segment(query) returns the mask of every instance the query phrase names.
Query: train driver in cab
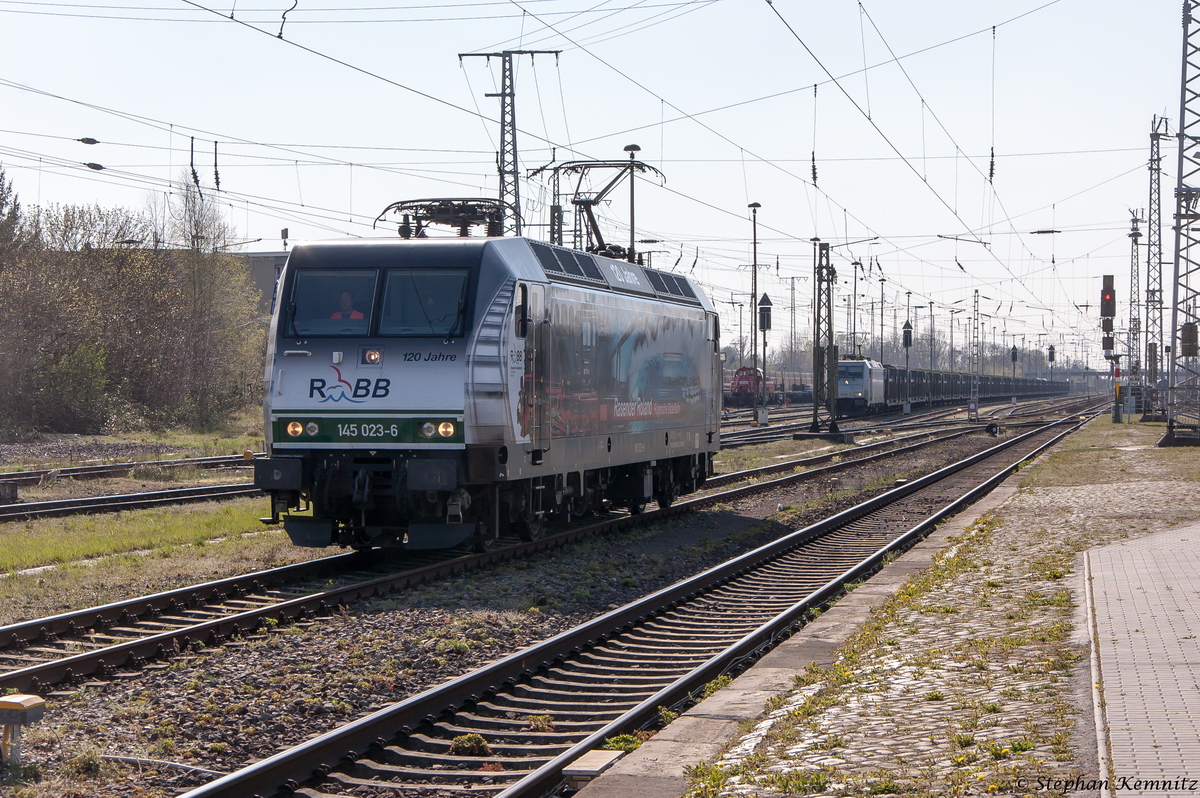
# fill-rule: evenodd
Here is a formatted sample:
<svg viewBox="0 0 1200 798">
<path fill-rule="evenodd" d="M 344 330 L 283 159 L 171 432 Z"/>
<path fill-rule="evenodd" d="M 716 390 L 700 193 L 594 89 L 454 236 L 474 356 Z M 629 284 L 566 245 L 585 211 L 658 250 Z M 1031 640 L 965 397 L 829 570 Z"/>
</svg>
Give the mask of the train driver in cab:
<svg viewBox="0 0 1200 798">
<path fill-rule="evenodd" d="M 353 294 L 348 290 L 341 292 L 340 301 L 340 310 L 334 312 L 330 317 L 332 319 L 351 319 L 360 320 L 364 318 L 363 313 L 354 309 Z"/>
</svg>

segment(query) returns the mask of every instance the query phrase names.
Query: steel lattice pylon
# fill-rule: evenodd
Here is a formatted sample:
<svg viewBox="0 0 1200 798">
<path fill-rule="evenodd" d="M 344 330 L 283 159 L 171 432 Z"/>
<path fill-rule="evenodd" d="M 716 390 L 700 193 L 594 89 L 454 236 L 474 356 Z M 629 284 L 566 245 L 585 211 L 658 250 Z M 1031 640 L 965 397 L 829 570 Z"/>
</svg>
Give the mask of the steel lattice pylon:
<svg viewBox="0 0 1200 798">
<path fill-rule="evenodd" d="M 980 390 L 980 378 L 983 360 L 980 333 L 979 291 L 975 289 L 971 331 L 970 354 L 970 370 L 971 380 L 968 413 L 969 420 L 975 421 L 979 418 L 978 413 Z"/>
<path fill-rule="evenodd" d="M 830 261 L 830 244 L 819 241 L 815 252 L 814 281 L 813 396 L 813 417 L 809 432 L 820 433 L 823 426 L 830 432 L 838 432 L 836 416 L 838 352 L 834 339 L 832 290 L 836 280 L 836 272 Z"/>
<path fill-rule="evenodd" d="M 459 54 L 459 59 L 469 56 L 496 57 L 502 60 L 501 92 L 484 95 L 490 97 L 499 97 L 501 105 L 500 120 L 501 124 L 500 151 L 498 155 L 499 189 L 499 199 L 504 208 L 511 209 L 511 213 L 505 213 L 502 232 L 506 235 L 522 235 L 521 208 L 519 194 L 519 174 L 518 153 L 516 140 L 515 91 L 513 68 L 513 56 L 529 54 L 532 58 L 538 54 L 553 54 L 557 56 L 561 51 L 506 50 L 502 52 Z"/>
<path fill-rule="evenodd" d="M 1200 359 L 1191 351 L 1183 351 L 1187 331 L 1194 331 L 1197 320 L 1197 294 L 1200 290 L 1200 172 L 1200 28 L 1195 15 L 1200 6 L 1200 0 L 1185 0 L 1183 20 L 1184 35 L 1181 74 L 1181 94 L 1178 136 L 1179 143 L 1175 221 L 1174 281 L 1170 326 L 1171 338 L 1168 408 L 1168 439 L 1200 440 Z"/>
<path fill-rule="evenodd" d="M 1127 370 L 1132 388 L 1136 391 L 1141 375 L 1141 333 L 1140 272 L 1139 243 L 1142 236 L 1139 226 L 1141 220 L 1136 212 L 1132 212 L 1131 231 L 1128 235 L 1131 241 L 1130 297 L 1128 317 L 1127 340 L 1128 355 Z"/>
<path fill-rule="evenodd" d="M 1154 388 L 1162 375 L 1163 337 L 1163 289 L 1162 280 L 1161 165 L 1160 140 L 1166 132 L 1167 119 L 1155 117 L 1152 123 L 1151 138 L 1149 204 L 1147 214 L 1147 241 L 1145 311 L 1145 363 L 1146 384 Z"/>
</svg>

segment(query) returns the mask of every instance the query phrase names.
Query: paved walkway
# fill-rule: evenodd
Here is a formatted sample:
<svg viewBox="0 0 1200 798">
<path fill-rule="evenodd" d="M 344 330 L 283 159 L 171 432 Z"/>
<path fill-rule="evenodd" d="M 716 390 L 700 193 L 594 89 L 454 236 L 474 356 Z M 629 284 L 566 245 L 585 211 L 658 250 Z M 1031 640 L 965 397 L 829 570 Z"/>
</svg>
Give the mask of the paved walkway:
<svg viewBox="0 0 1200 798">
<path fill-rule="evenodd" d="M 1089 596 L 1095 619 L 1102 690 L 1111 756 L 1111 795 L 1125 796 L 1200 796 L 1200 526 L 1189 526 L 1094 549 L 1086 554 L 1091 578 Z"/>
</svg>

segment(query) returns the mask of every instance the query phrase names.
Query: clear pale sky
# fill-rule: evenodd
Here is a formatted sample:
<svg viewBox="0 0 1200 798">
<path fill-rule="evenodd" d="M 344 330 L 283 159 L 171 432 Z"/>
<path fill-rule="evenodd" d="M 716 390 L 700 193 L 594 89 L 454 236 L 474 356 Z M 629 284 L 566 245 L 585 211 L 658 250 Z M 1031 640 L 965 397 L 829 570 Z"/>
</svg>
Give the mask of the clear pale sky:
<svg viewBox="0 0 1200 798">
<path fill-rule="evenodd" d="M 1096 309 L 1101 274 L 1115 274 L 1122 315 L 1129 291 L 1130 211 L 1147 207 L 1149 134 L 1155 114 L 1177 123 L 1182 36 L 1180 3 L 1065 0 L 951 1 L 578 0 L 356 2 L 225 0 L 223 5 L 143 0 L 115 4 L 0 1 L 0 161 L 26 207 L 54 203 L 139 207 L 168 193 L 193 160 L 203 189 L 223 201 L 246 251 L 281 249 L 281 227 L 295 240 L 393 234 L 394 224 L 371 225 L 388 202 L 417 197 L 497 195 L 498 100 L 500 61 L 457 56 L 513 49 L 562 50 L 516 62 L 518 141 L 523 174 L 552 160 L 625 158 L 624 145 L 640 144 L 640 158 L 666 174 L 665 186 L 648 179 L 637 182 L 637 238 L 655 239 L 654 266 L 690 273 L 710 289 L 732 338 L 738 327 L 736 302 L 748 302 L 751 225 L 746 205 L 759 201 L 759 286 L 776 302 L 774 344 L 788 335 L 793 281 L 801 331 L 809 331 L 813 236 L 835 244 L 840 309 L 853 290 L 851 259 L 870 265 L 858 282 L 861 330 L 879 301 L 881 267 L 885 307 L 932 304 L 940 330 L 950 309 L 969 308 L 976 288 L 989 325 L 1034 345 L 1086 341 L 1094 367 L 1099 361 Z M 1164 294 L 1170 301 L 1175 145 L 1163 143 Z M 602 214 L 610 239 L 628 240 L 628 191 L 620 189 Z M 544 224 L 549 188 L 537 179 L 521 184 L 527 223 Z M 214 186 L 213 141 L 221 184 Z"/>
</svg>

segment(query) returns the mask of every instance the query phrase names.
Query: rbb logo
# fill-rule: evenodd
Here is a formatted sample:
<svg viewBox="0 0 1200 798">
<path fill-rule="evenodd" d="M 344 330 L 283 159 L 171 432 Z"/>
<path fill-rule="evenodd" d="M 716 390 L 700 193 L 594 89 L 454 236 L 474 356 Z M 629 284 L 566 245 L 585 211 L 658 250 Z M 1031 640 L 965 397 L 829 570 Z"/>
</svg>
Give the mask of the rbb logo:
<svg viewBox="0 0 1200 798">
<path fill-rule="evenodd" d="M 351 387 L 348 382 L 340 381 L 331 386 L 327 385 L 326 380 L 322 378 L 311 378 L 309 389 L 309 399 L 319 397 L 323 401 L 338 401 L 345 398 L 362 399 L 369 398 L 383 398 L 388 396 L 390 392 L 390 379 L 384 378 L 378 378 L 373 381 L 366 378 L 357 379 Z"/>
</svg>

